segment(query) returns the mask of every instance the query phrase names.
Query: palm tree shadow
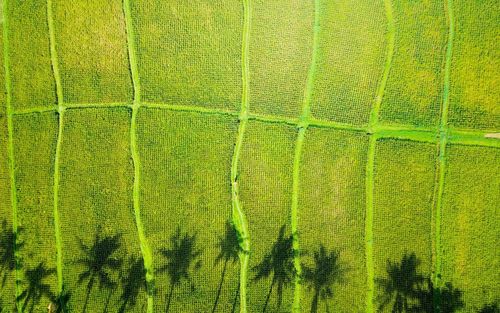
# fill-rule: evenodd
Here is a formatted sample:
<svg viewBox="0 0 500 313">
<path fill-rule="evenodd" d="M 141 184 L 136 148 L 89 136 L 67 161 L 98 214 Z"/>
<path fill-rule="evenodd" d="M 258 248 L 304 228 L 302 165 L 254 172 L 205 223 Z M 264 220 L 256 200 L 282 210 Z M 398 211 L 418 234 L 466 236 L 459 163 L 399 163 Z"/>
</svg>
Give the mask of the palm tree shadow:
<svg viewBox="0 0 500 313">
<path fill-rule="evenodd" d="M 219 240 L 218 244 L 219 252 L 218 256 L 216 257 L 215 264 L 219 264 L 222 260 L 224 263 L 223 268 L 219 285 L 217 292 L 216 298 L 213 306 L 212 313 L 214 313 L 216 310 L 225 278 L 228 263 L 230 262 L 234 264 L 238 259 L 240 248 L 237 232 L 231 222 L 227 221 L 225 224 L 225 231 L 224 236 L 219 236 Z"/>
<path fill-rule="evenodd" d="M 78 276 L 78 284 L 80 284 L 87 280 L 88 280 L 85 300 L 82 312 L 86 312 L 89 297 L 95 282 L 98 281 L 100 291 L 104 288 L 109 290 L 111 292 L 118 285 L 110 277 L 113 272 L 118 272 L 122 266 L 123 260 L 113 255 L 115 255 L 121 245 L 121 234 L 101 238 L 100 231 L 97 231 L 93 242 L 91 246 L 88 246 L 80 239 L 80 249 L 83 255 L 84 256 L 75 262 L 84 266 L 85 270 Z"/>
<path fill-rule="evenodd" d="M 311 313 L 316 313 L 318 310 L 318 303 L 320 298 L 325 302 L 326 308 L 326 312 L 329 312 L 328 299 L 334 297 L 333 289 L 333 285 L 339 283 L 344 283 L 346 273 L 348 270 L 346 266 L 341 263 L 340 258 L 340 250 L 335 250 L 329 251 L 321 244 L 318 251 L 314 252 L 313 256 L 314 260 L 314 266 L 313 268 L 303 265 L 303 274 L 305 282 L 309 284 L 309 289 L 314 289 L 314 296 L 311 305 Z"/>
<path fill-rule="evenodd" d="M 480 313 L 500 313 L 500 309 L 498 305 L 499 304 L 495 302 L 495 303 L 486 304 L 477 312 Z"/>
<path fill-rule="evenodd" d="M 21 311 L 26 312 L 33 312 L 35 305 L 40 302 L 43 296 L 45 296 L 50 299 L 54 299 L 55 295 L 51 291 L 50 285 L 44 282 L 46 278 L 50 277 L 56 273 L 56 269 L 48 269 L 43 262 L 40 262 L 35 268 L 31 269 L 27 269 L 25 272 L 25 281 L 27 281 L 28 286 L 16 299 L 18 302 L 23 301 Z"/>
<path fill-rule="evenodd" d="M 121 297 L 122 304 L 118 312 L 122 313 L 126 311 L 127 307 L 134 307 L 136 304 L 137 298 L 141 292 L 147 292 L 146 271 L 142 257 L 135 257 L 131 256 L 129 260 L 130 265 L 125 276 L 121 275 L 121 283 L 123 291 Z"/>
<path fill-rule="evenodd" d="M 272 276 L 271 284 L 264 303 L 263 312 L 266 311 L 274 286 L 277 285 L 277 307 L 280 308 L 282 303 L 283 290 L 285 286 L 291 283 L 295 274 L 293 262 L 294 255 L 291 235 L 285 236 L 286 225 L 283 225 L 280 229 L 278 236 L 272 247 L 270 252 L 266 254 L 261 262 L 252 268 L 252 271 L 256 272 L 253 281 L 258 281 L 262 279 L 266 279 Z"/>
<path fill-rule="evenodd" d="M 400 263 L 394 263 L 388 260 L 386 269 L 388 277 L 375 279 L 384 293 L 379 300 L 379 310 L 383 310 L 388 304 L 392 302 L 392 313 L 412 312 L 417 313 L 430 313 L 435 312 L 448 313 L 452 313 L 464 307 L 465 305 L 462 299 L 463 292 L 448 282 L 441 287 L 434 286 L 432 280 L 419 273 L 418 268 L 420 261 L 414 253 L 408 254 L 404 253 Z"/>
<path fill-rule="evenodd" d="M 15 255 L 16 251 L 18 251 L 24 246 L 24 242 L 19 241 L 19 235 L 24 229 L 18 226 L 17 233 L 13 232 L 11 228 L 9 228 L 6 220 L 2 220 L 2 230 L 0 234 L 0 274 L 2 277 L 2 282 L 1 286 L 4 287 L 7 279 L 10 273 L 16 269 L 20 269 L 22 264 L 18 263 L 16 267 L 16 260 Z"/>
<path fill-rule="evenodd" d="M 196 234 L 191 236 L 185 232 L 183 235 L 179 227 L 178 227 L 175 233 L 170 237 L 171 247 L 170 249 L 165 248 L 160 250 L 160 252 L 165 259 L 166 257 L 166 264 L 159 269 L 159 273 L 165 273 L 168 275 L 170 284 L 170 290 L 167 297 L 166 312 L 169 312 L 171 302 L 174 290 L 176 286 L 180 285 L 183 280 L 187 280 L 191 285 L 191 288 L 194 292 L 195 285 L 191 277 L 192 272 L 200 269 L 202 264 L 199 258 L 202 253 L 202 250 L 197 248 L 196 239 Z"/>
</svg>

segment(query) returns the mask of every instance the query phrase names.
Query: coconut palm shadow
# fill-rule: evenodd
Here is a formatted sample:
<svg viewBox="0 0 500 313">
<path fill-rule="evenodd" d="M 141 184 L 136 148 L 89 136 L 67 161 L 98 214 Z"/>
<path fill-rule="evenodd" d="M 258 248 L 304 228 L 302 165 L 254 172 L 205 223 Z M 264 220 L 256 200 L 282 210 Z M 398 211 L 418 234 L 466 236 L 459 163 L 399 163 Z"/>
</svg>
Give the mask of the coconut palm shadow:
<svg viewBox="0 0 500 313">
<path fill-rule="evenodd" d="M 434 286 L 432 280 L 417 272 L 420 261 L 414 253 L 408 254 L 405 253 L 400 263 L 394 263 L 388 260 L 386 269 L 388 277 L 376 279 L 384 294 L 381 296 L 379 310 L 383 310 L 389 303 L 393 302 L 392 311 L 394 313 L 412 312 L 417 313 L 430 313 L 434 312 L 447 313 L 453 313 L 465 306 L 462 298 L 463 292 L 448 282 L 441 287 Z"/>
<path fill-rule="evenodd" d="M 500 313 L 500 308 L 498 307 L 498 303 L 490 303 L 492 304 L 487 304 L 482 307 L 478 312 L 479 313 Z"/>
<path fill-rule="evenodd" d="M 314 289 L 314 296 L 311 305 L 311 313 L 316 313 L 318 310 L 318 303 L 320 298 L 325 302 L 326 308 L 326 312 L 329 312 L 328 299 L 333 297 L 333 284 L 342 283 L 345 281 L 345 275 L 347 271 L 347 267 L 340 262 L 340 250 L 335 250 L 329 251 L 322 245 L 320 245 L 319 250 L 313 253 L 314 263 L 314 267 L 312 268 L 304 264 L 303 267 L 303 274 L 305 282 L 309 285 L 309 289 Z"/>
<path fill-rule="evenodd" d="M 71 293 L 63 286 L 61 293 L 54 298 L 49 305 L 48 309 L 48 313 L 64 313 L 69 311 L 68 306 L 69 301 L 71 296 Z"/>
<path fill-rule="evenodd" d="M 167 297 L 166 312 L 169 312 L 171 302 L 174 290 L 183 280 L 187 280 L 191 285 L 191 289 L 194 290 L 195 286 L 191 278 L 191 272 L 201 269 L 201 260 L 198 259 L 202 253 L 202 250 L 197 248 L 196 239 L 196 234 L 191 236 L 185 232 L 184 235 L 178 227 L 175 234 L 170 237 L 171 248 L 165 248 L 160 250 L 160 252 L 165 259 L 166 257 L 166 264 L 159 269 L 159 273 L 165 273 L 168 275 L 170 284 L 170 290 Z"/>
<path fill-rule="evenodd" d="M 90 294 L 95 283 L 97 280 L 99 283 L 99 290 L 105 289 L 112 290 L 116 288 L 117 283 L 110 278 L 112 272 L 116 272 L 119 271 L 122 265 L 122 260 L 114 255 L 121 246 L 121 235 L 107 236 L 101 239 L 100 231 L 97 231 L 95 235 L 94 241 L 91 246 L 88 246 L 80 240 L 80 247 L 83 257 L 77 260 L 76 263 L 84 266 L 85 270 L 78 276 L 78 284 L 80 284 L 87 280 L 88 280 L 86 292 L 86 296 L 82 312 L 86 312 L 87 307 Z"/>
<path fill-rule="evenodd" d="M 225 225 L 225 231 L 224 236 L 220 236 L 218 244 L 219 253 L 215 261 L 216 264 L 219 264 L 222 260 L 224 263 L 223 268 L 219 285 L 216 297 L 212 311 L 214 313 L 216 310 L 225 278 L 228 263 L 231 261 L 231 263 L 235 263 L 238 259 L 238 255 L 240 251 L 240 248 L 237 233 L 235 229 L 231 223 L 228 220 Z"/>
<path fill-rule="evenodd" d="M 142 292 L 147 292 L 146 271 L 142 257 L 136 257 L 131 256 L 129 260 L 130 265 L 125 276 L 121 275 L 122 276 L 121 281 L 123 291 L 121 297 L 122 304 L 118 312 L 122 313 L 126 311 L 127 307 L 134 307 L 138 296 Z"/>
<path fill-rule="evenodd" d="M 54 299 L 55 295 L 51 292 L 49 284 L 45 283 L 45 279 L 56 273 L 56 269 L 48 269 L 42 261 L 33 269 L 27 269 L 25 272 L 25 281 L 27 282 L 28 286 L 16 299 L 18 302 L 23 301 L 21 305 L 21 311 L 26 312 L 33 312 L 35 305 L 40 302 L 41 298 L 45 296 L 50 299 Z"/>
<path fill-rule="evenodd" d="M 285 224 L 280 229 L 278 237 L 272 247 L 270 252 L 266 254 L 261 262 L 251 269 L 256 273 L 253 279 L 254 281 L 258 281 L 262 279 L 266 279 L 272 276 L 272 279 L 269 290 L 267 294 L 263 309 L 263 313 L 266 311 L 274 286 L 277 286 L 277 307 L 280 308 L 282 303 L 282 296 L 284 287 L 292 282 L 295 273 L 293 263 L 294 251 L 293 253 L 292 239 L 292 235 L 285 236 Z"/>
<path fill-rule="evenodd" d="M 16 268 L 15 252 L 20 250 L 24 245 L 24 243 L 18 240 L 18 236 L 23 230 L 24 228 L 18 227 L 17 233 L 13 232 L 11 228 L 9 228 L 6 220 L 2 220 L 2 230 L 0 234 L 0 274 L 2 277 L 2 287 L 4 287 L 8 276 L 10 272 L 14 271 Z M 19 270 L 22 265 L 19 264 L 17 266 Z"/>
</svg>

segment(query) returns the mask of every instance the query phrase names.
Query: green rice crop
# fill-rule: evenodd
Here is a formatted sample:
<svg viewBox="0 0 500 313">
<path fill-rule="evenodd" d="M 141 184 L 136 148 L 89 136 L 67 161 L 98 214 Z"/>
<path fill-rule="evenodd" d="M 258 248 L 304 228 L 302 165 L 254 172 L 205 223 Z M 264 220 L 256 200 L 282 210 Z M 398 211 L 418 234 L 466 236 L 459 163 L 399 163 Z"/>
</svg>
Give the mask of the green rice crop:
<svg viewBox="0 0 500 313">
<path fill-rule="evenodd" d="M 438 123 L 442 93 L 443 72 L 442 67 L 444 60 L 447 35 L 448 31 L 446 21 L 446 17 L 443 13 L 444 3 L 437 1 L 393 1 L 395 37 L 394 57 L 380 114 L 380 122 L 432 127 L 436 127 Z"/>
<path fill-rule="evenodd" d="M 500 235 L 498 224 L 499 217 L 498 204 L 498 190 L 500 190 L 500 151 L 496 149 L 470 146 L 452 145 L 448 147 L 447 166 L 442 214 L 443 236 L 443 280 L 451 282 L 465 293 L 463 297 L 466 306 L 461 312 L 473 312 L 487 303 L 497 301 L 500 294 L 500 282 L 498 250 L 498 239 Z"/>
<path fill-rule="evenodd" d="M 315 267 L 313 255 L 323 246 L 329 251 L 339 250 L 340 254 L 340 263 L 344 271 L 344 279 L 335 284 L 331 285 L 333 296 L 319 301 L 319 312 L 325 312 L 327 305 L 332 312 L 360 312 L 364 310 L 366 291 L 366 275 L 364 229 L 365 217 L 365 175 L 366 157 L 368 140 L 366 136 L 342 131 L 336 131 L 314 128 L 310 128 L 306 134 L 301 169 L 301 178 L 299 200 L 299 240 L 301 244 L 301 260 L 305 267 Z M 303 284 L 302 308 L 304 312 L 309 312 L 316 291 L 307 279 Z"/>
</svg>

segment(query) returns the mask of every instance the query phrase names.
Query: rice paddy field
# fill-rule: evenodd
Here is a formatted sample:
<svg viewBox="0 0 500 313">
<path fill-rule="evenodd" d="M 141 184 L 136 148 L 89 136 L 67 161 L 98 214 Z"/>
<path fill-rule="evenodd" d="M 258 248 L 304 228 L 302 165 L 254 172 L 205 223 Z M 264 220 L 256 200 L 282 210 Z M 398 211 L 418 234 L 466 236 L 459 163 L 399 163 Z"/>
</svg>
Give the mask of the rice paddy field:
<svg viewBox="0 0 500 313">
<path fill-rule="evenodd" d="M 494 0 L 240 0 L 236 1 L 114 0 L 2 0 L 0 7 L 0 87 L 0 312 L 110 312 L 231 313 L 283 312 L 400 313 L 500 313 L 500 23 L 500 6 Z"/>
</svg>

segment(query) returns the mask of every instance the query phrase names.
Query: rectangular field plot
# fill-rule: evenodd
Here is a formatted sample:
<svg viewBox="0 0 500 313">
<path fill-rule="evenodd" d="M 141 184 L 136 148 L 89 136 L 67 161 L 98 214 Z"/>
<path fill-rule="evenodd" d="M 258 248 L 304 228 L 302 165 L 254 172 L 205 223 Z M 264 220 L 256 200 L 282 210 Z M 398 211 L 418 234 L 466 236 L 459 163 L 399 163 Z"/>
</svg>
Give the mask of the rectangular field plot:
<svg viewBox="0 0 500 313">
<path fill-rule="evenodd" d="M 241 53 L 243 18 L 243 5 L 238 1 L 229 2 L 221 0 L 206 1 L 198 0 L 189 2 L 177 1 L 161 1 L 146 0 L 132 3 L 132 14 L 137 34 L 147 34 L 147 36 L 138 36 L 137 43 L 139 69 L 142 86 L 143 100 L 151 102 L 164 102 L 172 104 L 194 105 L 215 108 L 234 109 L 239 107 L 241 99 Z"/>
<path fill-rule="evenodd" d="M 421 126 L 437 126 L 439 120 L 443 81 L 443 67 L 448 30 L 446 20 L 445 3 L 438 1 L 392 1 L 395 32 L 395 40 L 394 55 L 380 113 L 380 120 L 387 123 L 406 124 Z"/>
<path fill-rule="evenodd" d="M 133 173 L 129 143 L 130 112 L 126 109 L 86 109 L 84 110 L 69 110 L 65 112 L 60 159 L 59 211 L 62 242 L 63 280 L 65 286 L 71 293 L 69 308 L 72 312 L 91 312 L 102 312 L 112 308 L 120 308 L 128 297 L 127 309 L 136 312 L 145 312 L 146 293 L 143 286 L 145 280 L 136 262 L 142 262 L 132 202 Z M 139 286 L 136 295 L 130 294 L 130 283 Z"/>
<path fill-rule="evenodd" d="M 240 176 L 238 180 L 242 206 L 247 218 L 249 228 L 251 249 L 248 273 L 248 285 L 247 290 L 248 312 L 263 312 L 266 306 L 266 312 L 290 312 L 293 299 L 293 276 L 291 272 L 292 261 L 291 257 L 290 224 L 289 214 L 291 205 L 291 199 L 294 145 L 296 136 L 296 131 L 293 127 L 250 122 L 244 137 L 240 163 Z M 273 267 L 268 263 L 269 259 L 275 259 L 274 264 L 283 264 L 283 266 Z M 270 295 L 266 305 L 266 299 L 270 291 Z M 281 306 L 278 304 L 281 294 Z"/>
<path fill-rule="evenodd" d="M 369 1 L 341 0 L 339 1 L 324 1 L 318 9 L 320 14 L 319 45 L 317 53 L 318 60 L 314 77 L 313 97 L 311 105 L 312 115 L 319 118 L 356 124 L 367 124 L 370 110 L 375 99 L 377 84 L 383 72 L 386 43 L 384 34 L 388 25 L 384 13 L 384 5 L 382 1 Z"/>
<path fill-rule="evenodd" d="M 132 97 L 132 85 L 130 76 L 124 16 L 121 0 L 102 1 L 98 0 L 77 0 L 75 1 L 55 1 L 53 5 L 56 43 L 60 66 L 63 93 L 65 102 L 72 103 L 90 103 L 121 102 L 130 101 Z"/>
<path fill-rule="evenodd" d="M 455 20 L 455 34 L 453 48 L 453 56 L 451 66 L 451 81 L 449 119 L 451 125 L 458 128 L 465 128 L 500 129 L 500 107 L 497 102 L 500 97 L 499 81 L 500 61 L 500 43 L 498 39 L 499 27 L 498 22 L 500 18 L 497 1 L 492 0 L 480 1 L 457 0 L 453 1 Z"/>
<path fill-rule="evenodd" d="M 20 300 L 20 305 L 24 311 L 43 311 L 55 297 L 57 284 L 56 265 L 56 251 L 53 206 L 53 166 L 57 136 L 57 115 L 53 113 L 46 114 L 36 114 L 28 116 L 19 116 L 14 119 L 14 141 L 16 164 L 17 209 L 18 221 L 18 255 L 21 260 L 21 266 L 19 270 L 21 279 L 20 283 L 22 292 L 26 292 Z M 37 284 L 43 284 L 47 286 L 41 293 L 41 297 L 37 299 L 36 292 Z"/>
<path fill-rule="evenodd" d="M 306 134 L 301 168 L 299 202 L 299 222 L 298 227 L 304 278 L 302 290 L 302 306 L 305 312 L 314 312 L 313 308 L 316 304 L 317 312 L 337 312 L 363 312 L 365 307 L 366 277 L 364 228 L 365 220 L 365 173 L 368 137 L 361 135 L 343 132 L 311 128 Z M 320 288 L 315 286 L 313 277 L 320 278 L 310 274 L 324 275 L 330 278 L 330 284 L 320 286 L 331 289 L 333 295 L 322 298 Z M 335 266 L 340 266 L 340 273 L 329 275 L 330 271 L 335 271 Z"/>
<path fill-rule="evenodd" d="M 15 300 L 15 293 L 14 258 L 12 253 L 13 241 L 12 215 L 11 194 L 11 181 L 8 164 L 8 133 L 5 100 L 5 95 L 2 91 L 0 94 L 0 200 L 0 222 L 1 226 L 0 233 L 0 252 L 3 260 L 0 266 L 0 286 L 2 286 L 2 292 L 0 295 L 0 305 L 7 310 L 14 310 Z M 0 24 L 0 60 L 3 60 L 3 50 L 1 45 L 2 41 L 2 29 Z M 2 66 L 0 69 L 0 81 L 3 81 L 5 74 Z"/>
<path fill-rule="evenodd" d="M 311 62 L 313 41 L 314 7 L 313 1 L 302 1 L 298 0 L 286 1 L 274 1 L 258 0 L 252 2 L 250 41 L 250 111 L 263 114 L 284 115 L 296 117 L 300 115 L 301 108 L 303 101 L 308 72 Z"/>
<path fill-rule="evenodd" d="M 212 312 L 230 312 L 238 289 L 239 263 L 236 256 L 237 242 L 231 228 L 226 227 L 231 215 L 231 195 L 230 178 L 231 158 L 236 137 L 236 122 L 225 116 L 206 116 L 194 113 L 171 112 L 154 109 L 146 109 L 138 114 L 138 141 L 142 165 L 141 186 L 141 210 L 145 233 L 153 254 L 153 261 L 156 277 L 155 312 Z"/>
<path fill-rule="evenodd" d="M 499 250 L 500 227 L 498 222 L 500 217 L 498 204 L 500 203 L 500 149 L 458 145 L 449 147 L 448 151 L 447 166 L 442 212 L 442 231 L 443 265 L 442 276 L 443 283 L 448 282 L 463 292 L 464 309 L 458 312 L 476 312 L 485 305 L 497 301 L 500 293 Z"/>
<path fill-rule="evenodd" d="M 37 106 L 50 106 L 55 104 L 55 85 L 52 72 L 50 55 L 49 50 L 49 37 L 47 23 L 47 10 L 46 1 L 29 0 L 25 1 L 8 1 L 9 33 L 9 47 L 10 51 L 9 55 L 11 72 L 13 108 L 19 109 Z"/>
<path fill-rule="evenodd" d="M 436 146 L 432 144 L 382 139 L 377 142 L 374 171 L 373 240 L 373 246 L 375 282 L 375 291 L 374 306 L 381 312 L 391 312 L 395 305 L 391 287 L 395 284 L 406 284 L 407 280 L 420 275 L 425 279 L 430 279 L 432 268 L 432 212 L 437 151 Z M 382 310 L 381 305 L 387 299 L 391 300 Z M 409 288 L 416 288 L 412 282 Z M 396 277 L 397 281 L 391 280 Z"/>
</svg>

